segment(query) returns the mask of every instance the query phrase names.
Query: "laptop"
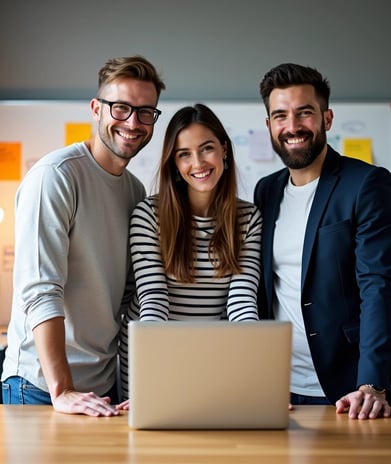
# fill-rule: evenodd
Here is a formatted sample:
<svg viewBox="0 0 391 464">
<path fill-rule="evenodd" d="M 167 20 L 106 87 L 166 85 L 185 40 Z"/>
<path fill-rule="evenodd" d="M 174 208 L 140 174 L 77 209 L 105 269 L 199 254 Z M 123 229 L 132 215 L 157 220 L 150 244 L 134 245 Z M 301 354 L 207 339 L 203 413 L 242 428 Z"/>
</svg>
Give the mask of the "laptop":
<svg viewBox="0 0 391 464">
<path fill-rule="evenodd" d="M 128 421 L 130 427 L 138 429 L 285 429 L 288 425 L 289 415 L 288 411 L 290 384 L 291 340 L 291 322 L 257 321 L 239 322 L 199 320 L 195 321 L 142 322 L 134 320 L 128 324 L 129 380 L 129 397 L 130 403 Z"/>
</svg>

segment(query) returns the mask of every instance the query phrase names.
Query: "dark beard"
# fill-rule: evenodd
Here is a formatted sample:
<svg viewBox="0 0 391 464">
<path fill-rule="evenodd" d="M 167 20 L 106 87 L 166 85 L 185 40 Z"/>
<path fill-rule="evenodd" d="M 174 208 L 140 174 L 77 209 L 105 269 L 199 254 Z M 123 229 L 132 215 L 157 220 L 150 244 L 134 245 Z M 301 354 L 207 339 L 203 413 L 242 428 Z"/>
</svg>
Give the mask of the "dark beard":
<svg viewBox="0 0 391 464">
<path fill-rule="evenodd" d="M 277 143 L 271 136 L 271 142 L 274 150 L 279 156 L 282 161 L 288 168 L 295 169 L 302 169 L 307 167 L 313 163 L 320 154 L 327 142 L 324 121 L 322 121 L 322 126 L 314 140 L 312 131 L 298 131 L 294 134 L 288 134 L 280 135 Z M 306 137 L 312 140 L 309 147 L 306 149 L 292 149 L 288 151 L 285 147 L 284 141 L 285 141 L 287 137 Z"/>
</svg>

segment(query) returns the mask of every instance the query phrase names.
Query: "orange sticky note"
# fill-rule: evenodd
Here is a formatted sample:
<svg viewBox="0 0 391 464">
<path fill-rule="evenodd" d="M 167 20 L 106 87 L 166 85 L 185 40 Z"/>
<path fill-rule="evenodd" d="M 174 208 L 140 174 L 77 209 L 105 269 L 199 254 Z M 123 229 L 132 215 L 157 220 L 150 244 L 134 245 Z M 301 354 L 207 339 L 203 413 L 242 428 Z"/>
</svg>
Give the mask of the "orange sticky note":
<svg viewBox="0 0 391 464">
<path fill-rule="evenodd" d="M 372 148 L 372 142 L 370 138 L 348 138 L 343 140 L 343 154 L 347 156 L 359 159 L 368 163 L 373 163 Z"/>
<path fill-rule="evenodd" d="M 80 142 L 87 140 L 91 138 L 92 132 L 92 123 L 65 123 L 65 145 L 69 145 L 73 143 Z"/>
<path fill-rule="evenodd" d="M 21 178 L 21 143 L 15 142 L 0 142 L 0 181 L 19 181 Z"/>
</svg>

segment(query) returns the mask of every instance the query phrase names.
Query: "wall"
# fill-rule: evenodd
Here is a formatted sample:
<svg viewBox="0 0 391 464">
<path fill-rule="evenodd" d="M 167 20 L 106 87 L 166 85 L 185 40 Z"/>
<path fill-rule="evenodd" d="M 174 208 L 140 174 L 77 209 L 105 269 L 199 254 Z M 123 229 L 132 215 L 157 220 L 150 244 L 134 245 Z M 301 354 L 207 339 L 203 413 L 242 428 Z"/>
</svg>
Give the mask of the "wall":
<svg viewBox="0 0 391 464">
<path fill-rule="evenodd" d="M 390 24 L 391 4 L 389 0 L 235 0 L 168 0 L 133 1 L 129 0 L 114 0 L 103 2 L 92 0 L 69 0 L 61 2 L 50 0 L 2 0 L 0 20 L 0 99 L 89 99 L 94 95 L 97 81 L 97 71 L 109 57 L 140 53 L 148 57 L 162 73 L 168 88 L 162 95 L 165 100 L 185 100 L 258 101 L 258 85 L 261 78 L 270 67 L 285 61 L 292 61 L 315 66 L 330 79 L 334 101 L 391 101 L 391 63 L 390 56 L 391 31 Z"/>
<path fill-rule="evenodd" d="M 82 131 L 90 124 L 91 118 L 88 101 L 33 101 L 21 102 L 0 102 L 0 187 L 0 206 L 5 212 L 4 220 L 0 225 L 0 323 L 7 323 L 11 304 L 12 290 L 13 243 L 14 225 L 14 197 L 19 181 L 1 181 L 1 175 L 9 163 L 21 162 L 20 178 L 24 175 L 33 163 L 46 153 L 65 144 L 75 135 L 73 131 L 79 127 Z M 261 177 L 281 167 L 282 163 L 272 150 L 265 124 L 266 115 L 263 107 L 260 103 L 216 102 L 211 101 L 207 104 L 215 111 L 226 127 L 234 144 L 235 156 L 239 171 L 240 196 L 251 201 L 255 183 Z M 361 152 L 362 156 L 371 155 L 373 163 L 391 169 L 391 110 L 389 105 L 384 103 L 331 103 L 334 113 L 334 121 L 332 129 L 328 134 L 329 143 L 341 153 L 345 153 L 346 142 L 352 142 L 356 153 Z M 163 113 L 155 126 L 155 132 L 152 140 L 148 145 L 129 165 L 129 169 L 143 181 L 149 193 L 153 191 L 153 179 L 157 168 L 165 127 L 175 110 L 190 102 L 178 101 L 176 102 L 162 102 L 159 106 Z"/>
</svg>

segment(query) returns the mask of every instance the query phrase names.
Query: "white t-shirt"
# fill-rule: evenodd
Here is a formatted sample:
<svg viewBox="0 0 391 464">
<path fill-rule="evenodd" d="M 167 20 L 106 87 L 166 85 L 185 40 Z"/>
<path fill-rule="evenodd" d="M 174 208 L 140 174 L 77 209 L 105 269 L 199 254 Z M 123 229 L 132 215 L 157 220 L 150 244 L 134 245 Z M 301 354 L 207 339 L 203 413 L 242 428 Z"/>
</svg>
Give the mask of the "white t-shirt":
<svg viewBox="0 0 391 464">
<path fill-rule="evenodd" d="M 291 385 L 291 392 L 311 396 L 325 396 L 316 374 L 308 344 L 301 308 L 301 275 L 303 244 L 308 217 L 319 179 L 315 180 L 303 186 L 294 186 L 290 179 L 285 188 L 283 199 L 280 206 L 280 211 L 275 228 L 273 254 L 273 273 L 275 293 L 275 299 L 273 305 L 274 313 L 276 320 L 288 320 L 292 322 L 293 326 Z"/>
</svg>

